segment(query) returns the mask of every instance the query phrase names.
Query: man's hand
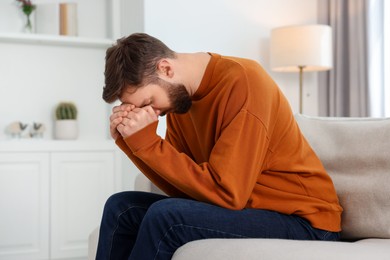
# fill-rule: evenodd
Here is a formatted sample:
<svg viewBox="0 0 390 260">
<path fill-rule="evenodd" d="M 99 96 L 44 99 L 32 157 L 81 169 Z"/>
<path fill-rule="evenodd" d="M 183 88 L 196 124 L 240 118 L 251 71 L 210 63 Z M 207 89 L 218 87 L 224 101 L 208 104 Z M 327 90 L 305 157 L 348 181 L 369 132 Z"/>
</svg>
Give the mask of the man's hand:
<svg viewBox="0 0 390 260">
<path fill-rule="evenodd" d="M 141 108 L 137 108 L 133 105 L 122 104 L 124 105 L 118 106 L 113 108 L 113 113 L 110 118 L 110 129 L 111 135 L 115 140 L 121 135 L 124 139 L 150 124 L 158 120 L 159 111 L 155 111 L 151 106 L 146 106 Z"/>
<path fill-rule="evenodd" d="M 122 123 L 123 119 L 128 116 L 128 113 L 136 107 L 133 105 L 127 104 L 123 104 L 118 106 L 113 107 L 112 111 L 112 115 L 110 117 L 110 133 L 113 139 L 115 140 L 121 135 L 117 129 L 118 125 Z"/>
<path fill-rule="evenodd" d="M 125 138 L 129 136 L 142 129 L 148 125 L 158 120 L 158 115 L 153 109 L 151 106 L 144 106 L 146 107 L 139 108 L 135 108 L 128 112 L 127 116 L 124 116 L 121 123 L 118 124 L 117 129 L 124 139 Z"/>
</svg>

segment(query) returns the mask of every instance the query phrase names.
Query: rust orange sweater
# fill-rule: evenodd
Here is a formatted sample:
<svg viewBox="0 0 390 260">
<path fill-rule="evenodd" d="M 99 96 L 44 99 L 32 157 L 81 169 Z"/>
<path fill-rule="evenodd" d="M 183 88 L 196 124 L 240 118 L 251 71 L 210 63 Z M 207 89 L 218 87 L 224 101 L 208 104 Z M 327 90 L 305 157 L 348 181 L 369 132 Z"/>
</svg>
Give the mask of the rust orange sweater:
<svg viewBox="0 0 390 260">
<path fill-rule="evenodd" d="M 179 197 L 186 197 L 232 209 L 255 208 L 271 210 L 287 214 L 296 214 L 308 220 L 316 228 L 332 231 L 340 231 L 341 209 L 332 181 L 325 171 L 322 164 L 301 133 L 286 99 L 275 83 L 257 62 L 245 59 L 221 56 L 217 54 L 211 54 L 212 56 L 200 85 L 193 97 L 193 105 L 187 114 L 167 114 L 167 133 L 164 140 L 156 134 L 157 122 L 150 125 L 124 140 L 120 138 L 116 141 L 119 146 L 149 179 L 169 195 Z"/>
</svg>

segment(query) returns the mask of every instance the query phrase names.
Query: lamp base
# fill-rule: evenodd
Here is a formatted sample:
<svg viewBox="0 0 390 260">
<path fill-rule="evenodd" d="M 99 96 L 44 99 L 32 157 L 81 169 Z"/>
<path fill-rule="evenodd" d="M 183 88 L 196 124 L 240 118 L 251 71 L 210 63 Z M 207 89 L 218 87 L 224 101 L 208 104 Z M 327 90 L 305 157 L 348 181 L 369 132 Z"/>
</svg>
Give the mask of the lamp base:
<svg viewBox="0 0 390 260">
<path fill-rule="evenodd" d="M 302 114 L 303 110 L 303 71 L 305 67 L 306 66 L 298 66 L 299 70 L 299 113 Z"/>
</svg>

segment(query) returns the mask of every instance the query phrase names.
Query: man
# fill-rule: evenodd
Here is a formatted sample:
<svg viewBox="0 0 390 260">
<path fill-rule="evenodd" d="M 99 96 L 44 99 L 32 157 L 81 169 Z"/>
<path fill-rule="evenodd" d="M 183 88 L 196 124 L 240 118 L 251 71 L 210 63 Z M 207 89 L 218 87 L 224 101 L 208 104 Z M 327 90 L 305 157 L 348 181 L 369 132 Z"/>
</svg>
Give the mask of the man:
<svg viewBox="0 0 390 260">
<path fill-rule="evenodd" d="M 123 192 L 112 196 L 107 202 L 104 210 L 100 232 L 97 259 L 170 259 L 177 248 L 190 241 L 208 238 L 276 238 L 310 240 L 338 240 L 342 208 L 339 204 L 333 184 L 319 160 L 301 133 L 286 99 L 278 87 L 259 64 L 250 60 L 209 53 L 175 53 L 155 37 L 138 33 L 119 40 L 117 44 L 107 50 L 103 99 L 110 103 L 118 99 L 123 103 L 113 108 L 110 123 L 111 133 L 117 144 L 147 177 L 170 197 L 142 192 Z M 167 132 L 164 140 L 156 134 L 158 117 L 167 114 Z"/>
</svg>

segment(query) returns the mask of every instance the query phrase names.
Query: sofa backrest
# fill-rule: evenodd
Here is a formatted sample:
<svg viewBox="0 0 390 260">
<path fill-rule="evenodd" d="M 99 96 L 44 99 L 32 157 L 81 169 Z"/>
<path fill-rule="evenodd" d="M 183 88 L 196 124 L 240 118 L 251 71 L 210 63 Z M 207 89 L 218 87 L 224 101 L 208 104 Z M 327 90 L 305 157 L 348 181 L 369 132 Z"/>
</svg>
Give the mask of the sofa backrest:
<svg viewBox="0 0 390 260">
<path fill-rule="evenodd" d="M 313 117 L 301 115 L 296 115 L 297 121 L 304 135 L 321 160 L 325 168 L 333 180 L 341 205 L 344 209 L 342 217 L 342 239 L 358 239 L 370 237 L 383 238 L 390 238 L 390 119 L 356 118 L 335 118 Z"/>
</svg>

